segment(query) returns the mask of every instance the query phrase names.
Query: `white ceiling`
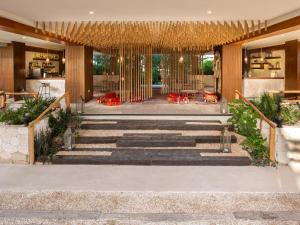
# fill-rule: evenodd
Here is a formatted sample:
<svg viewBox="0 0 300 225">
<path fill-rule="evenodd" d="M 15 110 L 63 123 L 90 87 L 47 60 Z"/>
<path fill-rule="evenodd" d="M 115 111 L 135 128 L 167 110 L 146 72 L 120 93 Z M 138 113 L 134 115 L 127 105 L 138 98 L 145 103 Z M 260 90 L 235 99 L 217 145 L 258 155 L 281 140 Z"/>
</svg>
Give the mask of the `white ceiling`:
<svg viewBox="0 0 300 225">
<path fill-rule="evenodd" d="M 300 29 L 295 31 L 294 31 L 278 35 L 275 35 L 271 37 L 261 39 L 246 43 L 244 46 L 245 47 L 249 49 L 259 48 L 263 47 L 267 47 L 271 46 L 284 44 L 286 41 L 297 40 L 297 39 L 300 40 Z"/>
<path fill-rule="evenodd" d="M 64 49 L 64 47 L 63 45 L 47 41 L 21 35 L 13 33 L 2 31 L 0 29 L 0 43 L 11 43 L 12 41 L 21 42 L 25 43 L 26 45 L 31 46 L 37 47 L 46 48 L 54 50 L 60 50 Z"/>
<path fill-rule="evenodd" d="M 37 20 L 42 21 L 79 21 L 96 20 L 100 21 L 107 20 L 117 20 L 121 21 L 128 20 L 221 20 L 252 19 L 262 19 L 262 20 L 275 18 L 300 8 L 300 0 L 266 0 L 262 2 L 261 0 L 166 0 L 50 0 L 46 1 L 40 0 L 0 0 L 0 15 L 8 17 L 14 17 L 18 21 L 22 20 L 27 24 Z M 95 15 L 90 15 L 88 11 L 94 11 Z M 212 11 L 211 15 L 207 14 L 208 9 Z"/>
</svg>

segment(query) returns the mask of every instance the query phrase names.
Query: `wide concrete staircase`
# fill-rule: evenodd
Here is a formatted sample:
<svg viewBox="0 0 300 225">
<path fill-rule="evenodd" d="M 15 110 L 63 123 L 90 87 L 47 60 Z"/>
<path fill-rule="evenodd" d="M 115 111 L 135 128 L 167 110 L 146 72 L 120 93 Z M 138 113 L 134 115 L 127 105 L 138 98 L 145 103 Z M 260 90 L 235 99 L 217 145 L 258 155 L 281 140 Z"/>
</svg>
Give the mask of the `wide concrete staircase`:
<svg viewBox="0 0 300 225">
<path fill-rule="evenodd" d="M 250 165 L 251 161 L 247 153 L 241 149 L 237 136 L 233 132 L 231 137 L 232 145 L 232 151 L 224 153 L 220 146 L 221 133 L 224 127 L 220 120 L 205 119 L 205 117 L 194 118 L 190 120 L 183 116 L 170 117 L 166 116 L 163 117 L 155 116 L 144 117 L 136 115 L 129 118 L 127 117 L 114 116 L 105 119 L 103 116 L 91 116 L 85 115 L 81 129 L 75 143 L 75 148 L 71 151 L 60 151 L 53 157 L 53 164 L 107 164 L 130 165 L 208 165 L 243 166 Z"/>
</svg>

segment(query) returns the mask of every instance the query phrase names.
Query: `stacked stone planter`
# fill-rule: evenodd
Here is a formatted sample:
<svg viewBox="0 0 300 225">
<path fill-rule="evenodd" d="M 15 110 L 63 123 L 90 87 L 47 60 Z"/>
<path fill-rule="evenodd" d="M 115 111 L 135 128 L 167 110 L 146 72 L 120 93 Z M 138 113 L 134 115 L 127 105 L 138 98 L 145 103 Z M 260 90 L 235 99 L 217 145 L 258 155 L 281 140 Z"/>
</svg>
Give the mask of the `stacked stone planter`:
<svg viewBox="0 0 300 225">
<path fill-rule="evenodd" d="M 29 162 L 29 158 L 28 135 L 28 127 L 21 125 L 6 125 L 2 123 L 0 125 L 0 163 L 16 163 L 25 164 Z M 35 133 L 38 133 L 48 128 L 48 118 L 44 118 L 46 119 L 41 120 L 39 124 L 35 128 Z"/>
</svg>

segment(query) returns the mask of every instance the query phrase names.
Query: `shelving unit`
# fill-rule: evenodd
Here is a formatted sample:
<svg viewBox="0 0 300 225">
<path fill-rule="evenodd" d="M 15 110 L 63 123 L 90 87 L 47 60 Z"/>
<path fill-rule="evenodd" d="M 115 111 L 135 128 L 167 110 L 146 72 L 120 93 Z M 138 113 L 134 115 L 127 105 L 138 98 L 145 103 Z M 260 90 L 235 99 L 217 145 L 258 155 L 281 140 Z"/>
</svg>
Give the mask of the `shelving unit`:
<svg viewBox="0 0 300 225">
<path fill-rule="evenodd" d="M 249 64 L 249 68 L 251 71 L 251 75 L 255 77 L 275 77 L 280 76 L 284 77 L 284 63 L 285 58 L 284 54 L 284 50 L 269 50 L 265 52 L 261 52 L 257 50 L 256 51 L 252 53 L 250 51 L 249 59 L 250 57 Z"/>
</svg>

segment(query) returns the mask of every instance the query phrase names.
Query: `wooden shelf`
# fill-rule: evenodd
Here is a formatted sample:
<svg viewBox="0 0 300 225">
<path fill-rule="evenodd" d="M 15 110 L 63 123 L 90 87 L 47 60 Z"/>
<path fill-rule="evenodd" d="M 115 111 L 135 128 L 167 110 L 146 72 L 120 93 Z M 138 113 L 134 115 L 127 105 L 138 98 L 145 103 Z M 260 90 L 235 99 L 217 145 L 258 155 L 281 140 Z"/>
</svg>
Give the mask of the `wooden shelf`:
<svg viewBox="0 0 300 225">
<path fill-rule="evenodd" d="M 270 63 L 264 62 L 260 62 L 262 63 L 256 62 L 250 64 L 257 65 L 261 65 L 268 64 Z"/>
<path fill-rule="evenodd" d="M 281 70 L 281 68 L 267 68 L 270 70 Z"/>
<path fill-rule="evenodd" d="M 38 61 L 46 61 L 46 58 L 33 58 L 33 60 Z M 50 61 L 60 61 L 57 59 L 50 59 Z"/>
<path fill-rule="evenodd" d="M 264 70 L 264 68 L 260 67 L 255 68 L 255 67 L 250 68 L 253 69 Z"/>
<path fill-rule="evenodd" d="M 272 57 L 265 57 L 265 59 L 281 59 L 281 56 L 274 56 Z"/>
</svg>

